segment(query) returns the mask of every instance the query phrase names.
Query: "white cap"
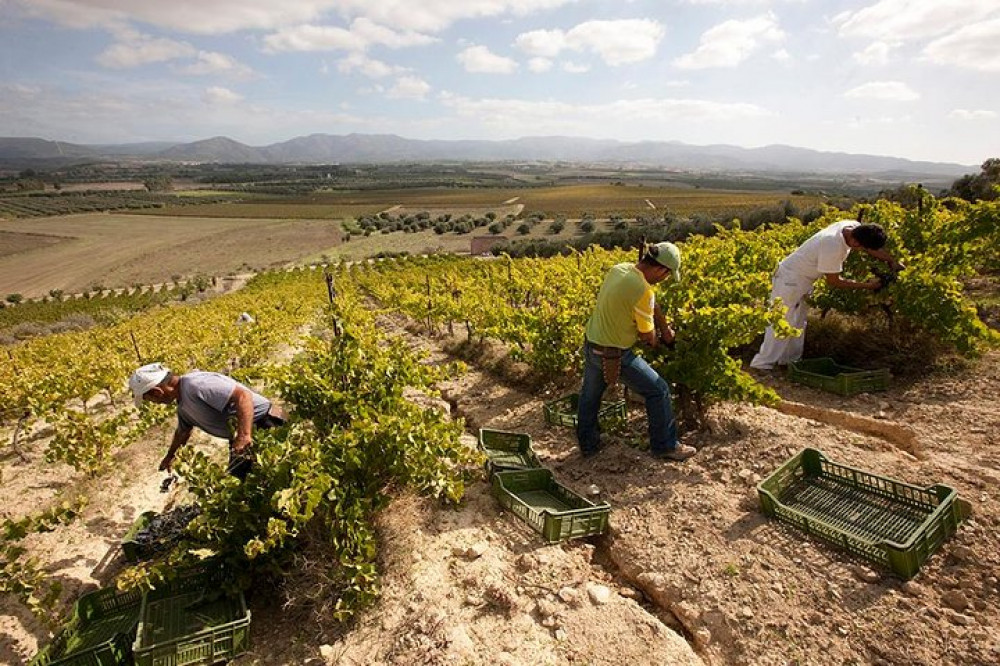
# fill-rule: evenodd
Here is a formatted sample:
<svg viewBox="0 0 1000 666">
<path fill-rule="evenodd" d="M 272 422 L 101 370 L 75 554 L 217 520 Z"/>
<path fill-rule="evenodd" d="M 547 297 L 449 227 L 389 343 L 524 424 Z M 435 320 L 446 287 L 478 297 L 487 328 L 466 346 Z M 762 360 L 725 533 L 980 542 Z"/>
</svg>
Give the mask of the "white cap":
<svg viewBox="0 0 1000 666">
<path fill-rule="evenodd" d="M 141 405 L 145 394 L 153 388 L 159 385 L 167 376 L 170 372 L 170 369 L 160 363 L 151 363 L 143 366 L 134 371 L 129 380 L 129 387 L 133 394 L 135 405 L 138 409 Z"/>
</svg>

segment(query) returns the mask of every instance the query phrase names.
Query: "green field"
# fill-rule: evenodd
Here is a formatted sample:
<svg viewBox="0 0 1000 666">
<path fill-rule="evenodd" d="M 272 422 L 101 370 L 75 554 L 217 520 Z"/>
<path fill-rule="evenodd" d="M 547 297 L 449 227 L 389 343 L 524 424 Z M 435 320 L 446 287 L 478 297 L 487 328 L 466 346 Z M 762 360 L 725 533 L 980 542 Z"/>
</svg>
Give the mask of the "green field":
<svg viewBox="0 0 1000 666">
<path fill-rule="evenodd" d="M 588 213 L 596 217 L 607 217 L 611 215 L 660 217 L 667 211 L 677 214 L 716 213 L 777 204 L 787 200 L 801 208 L 816 206 L 825 199 L 817 195 L 791 195 L 787 190 L 751 191 L 717 190 L 686 187 L 658 187 L 602 184 L 535 188 L 504 189 L 484 188 L 453 188 L 374 190 L 347 192 L 326 192 L 278 199 L 272 198 L 240 203 L 222 203 L 159 208 L 142 212 L 148 215 L 306 219 L 341 219 L 376 213 L 394 206 L 403 206 L 412 212 L 424 209 L 438 210 L 453 207 L 499 207 L 512 199 L 524 206 L 524 214 L 540 211 L 551 217 L 579 218 Z"/>
</svg>

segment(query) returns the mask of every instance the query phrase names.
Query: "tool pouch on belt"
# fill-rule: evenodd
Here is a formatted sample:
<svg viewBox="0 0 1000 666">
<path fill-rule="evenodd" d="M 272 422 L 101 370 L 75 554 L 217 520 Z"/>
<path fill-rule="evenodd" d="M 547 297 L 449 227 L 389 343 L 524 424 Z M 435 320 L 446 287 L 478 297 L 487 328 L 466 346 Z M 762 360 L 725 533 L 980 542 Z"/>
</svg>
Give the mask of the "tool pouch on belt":
<svg viewBox="0 0 1000 666">
<path fill-rule="evenodd" d="M 602 359 L 602 364 L 603 376 L 608 386 L 613 386 L 617 383 L 620 374 L 622 358 L 624 354 L 625 350 L 618 348 L 610 347 L 606 347 L 590 343 L 593 353 Z"/>
</svg>

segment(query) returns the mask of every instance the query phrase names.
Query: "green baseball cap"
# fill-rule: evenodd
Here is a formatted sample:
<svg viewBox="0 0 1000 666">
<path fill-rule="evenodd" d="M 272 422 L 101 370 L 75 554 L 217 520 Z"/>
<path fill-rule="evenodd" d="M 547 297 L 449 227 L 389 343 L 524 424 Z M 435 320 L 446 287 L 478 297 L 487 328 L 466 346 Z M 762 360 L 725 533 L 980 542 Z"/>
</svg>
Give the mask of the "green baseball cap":
<svg viewBox="0 0 1000 666">
<path fill-rule="evenodd" d="M 654 244 L 649 247 L 649 252 L 659 264 L 672 270 L 674 281 L 680 281 L 681 254 L 679 248 L 673 243 L 664 241 Z"/>
</svg>

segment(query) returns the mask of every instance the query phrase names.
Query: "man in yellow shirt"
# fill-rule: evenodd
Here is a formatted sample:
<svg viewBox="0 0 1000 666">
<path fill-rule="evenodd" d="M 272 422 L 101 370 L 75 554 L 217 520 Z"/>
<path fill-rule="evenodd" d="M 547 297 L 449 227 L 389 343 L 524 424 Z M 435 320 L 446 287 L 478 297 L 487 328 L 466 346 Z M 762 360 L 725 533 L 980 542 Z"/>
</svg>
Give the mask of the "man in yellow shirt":
<svg viewBox="0 0 1000 666">
<path fill-rule="evenodd" d="M 601 449 L 598 419 L 601 398 L 607 387 L 620 377 L 626 386 L 644 398 L 648 420 L 651 454 L 659 458 L 681 461 L 695 455 L 696 449 L 678 443 L 676 422 L 673 416 L 669 384 L 631 349 L 640 340 L 651 347 L 671 342 L 674 334 L 655 301 L 653 286 L 672 276 L 675 281 L 679 280 L 681 257 L 677 246 L 667 241 L 647 247 L 639 262 L 618 264 L 608 271 L 598 296 L 595 308 L 588 322 L 584 347 L 584 374 L 578 409 L 577 439 L 582 453 L 586 458 L 595 454 Z"/>
</svg>

